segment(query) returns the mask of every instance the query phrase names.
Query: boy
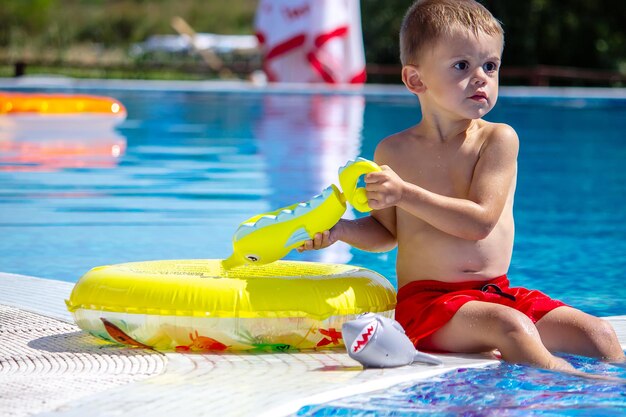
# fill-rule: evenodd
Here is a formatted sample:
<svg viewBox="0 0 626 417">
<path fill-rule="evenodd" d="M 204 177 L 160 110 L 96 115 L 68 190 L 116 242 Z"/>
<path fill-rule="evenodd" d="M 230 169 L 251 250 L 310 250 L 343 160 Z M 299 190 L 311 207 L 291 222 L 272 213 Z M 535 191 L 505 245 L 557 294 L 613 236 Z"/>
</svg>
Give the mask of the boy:
<svg viewBox="0 0 626 417">
<path fill-rule="evenodd" d="M 497 103 L 498 77 L 504 40 L 500 23 L 481 5 L 473 0 L 419 0 L 407 11 L 400 33 L 402 79 L 408 90 L 419 98 L 423 119 L 415 126 L 384 139 L 377 147 L 374 158 L 383 168 L 382 172 L 368 174 L 365 179 L 368 201 L 373 210 L 370 216 L 352 221 L 342 220 L 333 228 L 306 242 L 299 250 L 320 249 L 340 240 L 364 250 L 387 251 L 398 245 L 397 272 L 399 290 L 396 316 L 417 348 L 466 353 L 498 350 L 505 361 L 572 372 L 571 365 L 550 352 L 563 352 L 597 357 L 623 363 L 624 356 L 614 331 L 607 322 L 570 307 L 538 291 L 510 287 L 506 276 L 512 253 L 514 233 L 513 204 L 517 170 L 518 138 L 511 126 L 481 120 Z"/>
</svg>

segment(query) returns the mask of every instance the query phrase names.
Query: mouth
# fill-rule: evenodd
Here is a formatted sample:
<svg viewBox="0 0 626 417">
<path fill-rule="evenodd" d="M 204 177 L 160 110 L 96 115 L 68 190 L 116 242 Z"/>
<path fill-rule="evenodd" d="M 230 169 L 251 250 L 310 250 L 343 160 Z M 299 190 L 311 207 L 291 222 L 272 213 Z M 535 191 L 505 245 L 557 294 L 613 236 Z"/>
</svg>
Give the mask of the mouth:
<svg viewBox="0 0 626 417">
<path fill-rule="evenodd" d="M 482 92 L 476 92 L 476 93 L 468 98 L 471 99 L 471 100 L 479 102 L 487 102 L 488 100 L 487 94 L 486 94 Z"/>
</svg>

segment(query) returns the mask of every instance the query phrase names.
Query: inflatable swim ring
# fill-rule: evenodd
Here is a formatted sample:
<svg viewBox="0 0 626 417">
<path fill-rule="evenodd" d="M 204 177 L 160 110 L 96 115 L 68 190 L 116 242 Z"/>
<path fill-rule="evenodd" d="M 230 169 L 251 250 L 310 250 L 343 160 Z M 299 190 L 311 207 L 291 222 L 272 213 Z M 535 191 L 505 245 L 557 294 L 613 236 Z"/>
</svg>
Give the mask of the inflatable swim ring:
<svg viewBox="0 0 626 417">
<path fill-rule="evenodd" d="M 225 270 L 220 260 L 179 260 L 128 263 L 94 268 L 79 279 L 66 303 L 80 328 L 105 340 L 160 350 L 197 351 L 261 350 L 276 351 L 341 347 L 343 343 L 341 332 L 342 324 L 365 312 L 375 312 L 392 319 L 395 306 L 395 290 L 388 280 L 373 271 L 348 265 L 285 261 L 280 261 L 267 265 Z"/>
</svg>

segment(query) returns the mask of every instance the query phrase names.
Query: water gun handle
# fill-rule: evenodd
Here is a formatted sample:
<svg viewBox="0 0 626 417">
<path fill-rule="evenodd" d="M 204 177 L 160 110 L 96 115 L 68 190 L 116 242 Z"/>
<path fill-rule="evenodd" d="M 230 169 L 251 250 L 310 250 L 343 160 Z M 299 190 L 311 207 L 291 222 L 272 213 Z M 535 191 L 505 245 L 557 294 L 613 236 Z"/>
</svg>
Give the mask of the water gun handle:
<svg viewBox="0 0 626 417">
<path fill-rule="evenodd" d="M 367 200 L 366 192 L 364 187 L 357 187 L 358 180 L 363 175 L 373 172 L 378 172 L 383 170 L 375 162 L 362 158 L 358 158 L 353 162 L 351 162 L 339 170 L 339 180 L 341 188 L 346 199 L 354 208 L 361 212 L 368 212 L 372 210 L 369 206 Z"/>
</svg>

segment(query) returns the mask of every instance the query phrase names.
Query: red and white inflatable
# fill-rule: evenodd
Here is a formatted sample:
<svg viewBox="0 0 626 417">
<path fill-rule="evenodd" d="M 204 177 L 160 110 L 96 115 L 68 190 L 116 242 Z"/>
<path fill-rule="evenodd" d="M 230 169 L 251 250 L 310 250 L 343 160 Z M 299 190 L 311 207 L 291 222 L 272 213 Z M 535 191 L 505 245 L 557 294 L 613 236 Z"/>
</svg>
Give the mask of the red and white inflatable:
<svg viewBox="0 0 626 417">
<path fill-rule="evenodd" d="M 359 0 L 260 0 L 255 21 L 257 35 L 264 59 L 264 70 L 270 82 L 293 82 L 343 84 L 357 84 L 364 83 L 366 78 L 364 52 L 361 27 Z"/>
</svg>

